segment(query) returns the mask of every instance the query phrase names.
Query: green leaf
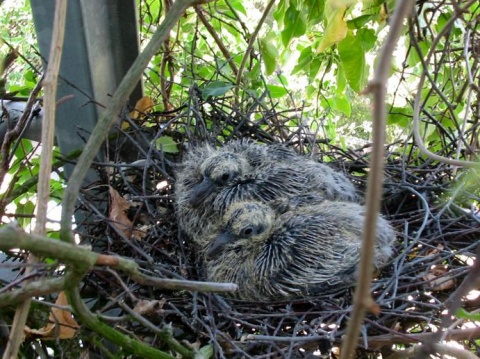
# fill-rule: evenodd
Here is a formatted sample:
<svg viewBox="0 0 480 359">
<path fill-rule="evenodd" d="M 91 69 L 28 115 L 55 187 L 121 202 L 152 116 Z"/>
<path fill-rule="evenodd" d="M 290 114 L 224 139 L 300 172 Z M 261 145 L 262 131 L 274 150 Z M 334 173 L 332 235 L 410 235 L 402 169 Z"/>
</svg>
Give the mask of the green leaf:
<svg viewBox="0 0 480 359">
<path fill-rule="evenodd" d="M 214 351 L 213 344 L 209 344 L 207 345 L 202 347 L 195 353 L 194 358 L 195 359 L 208 359 L 213 357 Z"/>
<path fill-rule="evenodd" d="M 377 18 L 377 15 L 369 14 L 365 15 L 362 15 L 356 18 L 347 21 L 347 28 L 351 30 L 363 28 L 364 25 L 373 20 Z"/>
<path fill-rule="evenodd" d="M 284 88 L 286 87 L 275 85 L 267 85 L 267 90 L 268 88 L 271 97 L 274 98 L 280 98 L 286 95 L 289 92 Z"/>
<path fill-rule="evenodd" d="M 424 41 L 419 41 L 418 44 L 421 52 L 419 55 L 416 49 L 412 47 L 408 54 L 407 59 L 407 64 L 411 67 L 413 67 L 420 63 L 421 58 L 424 58 L 430 49 L 430 45 L 428 44 Z"/>
<path fill-rule="evenodd" d="M 303 5 L 304 7 L 304 11 L 306 12 L 308 25 L 310 27 L 319 23 L 322 21 L 324 16 L 325 0 L 306 0 Z"/>
<path fill-rule="evenodd" d="M 344 96 L 336 96 L 334 99 L 334 109 L 338 110 L 344 114 L 348 117 L 352 116 L 351 115 L 351 110 L 350 101 Z"/>
<path fill-rule="evenodd" d="M 390 108 L 387 116 L 387 123 L 388 125 L 392 125 L 394 124 L 402 128 L 406 128 L 411 122 L 413 114 L 413 110 L 409 107 L 388 107 Z"/>
<path fill-rule="evenodd" d="M 471 313 L 462 308 L 459 308 L 455 314 L 458 318 L 463 319 L 465 319 L 475 321 L 480 321 L 480 313 Z"/>
<path fill-rule="evenodd" d="M 272 43 L 268 36 L 265 38 L 260 39 L 260 49 L 265 66 L 266 74 L 267 76 L 272 74 L 276 68 L 276 63 L 278 56 L 278 51 L 276 47 Z"/>
<path fill-rule="evenodd" d="M 344 92 L 347 84 L 347 81 L 345 75 L 344 70 L 342 66 L 338 66 L 336 72 L 336 86 L 337 84 L 336 93 L 339 94 L 340 94 Z"/>
<path fill-rule="evenodd" d="M 277 22 L 280 28 L 282 27 L 285 15 L 286 9 L 287 4 L 288 6 L 288 0 L 280 0 L 280 1 L 276 7 L 275 6 L 275 10 L 272 15 L 273 17 Z"/>
<path fill-rule="evenodd" d="M 31 219 L 33 219 L 29 216 L 33 216 L 35 208 L 35 204 L 31 201 L 29 200 L 23 204 L 19 203 L 18 205 L 17 203 L 16 213 L 18 216 L 17 220 L 18 220 L 19 225 L 24 228 L 25 228 L 31 223 Z"/>
<path fill-rule="evenodd" d="M 297 64 L 294 68 L 291 73 L 293 75 L 300 71 L 300 70 L 304 70 L 306 66 L 310 65 L 309 64 L 312 60 L 313 55 L 313 51 L 311 46 L 308 46 L 301 51 Z"/>
<path fill-rule="evenodd" d="M 173 139 L 172 137 L 168 136 L 162 136 L 156 140 L 156 147 L 157 149 L 167 153 L 178 153 L 179 151 L 177 144 Z"/>
<path fill-rule="evenodd" d="M 246 9 L 245 8 L 241 0 L 230 0 L 228 1 L 230 6 L 237 11 L 243 14 L 243 15 L 247 15 Z"/>
<path fill-rule="evenodd" d="M 307 26 L 306 25 L 305 15 L 301 11 L 297 10 L 293 4 L 291 4 L 285 13 L 284 22 L 284 28 L 281 33 L 282 43 L 287 48 L 293 38 L 301 36 L 305 34 Z"/>
<path fill-rule="evenodd" d="M 343 41 L 338 44 L 338 51 L 340 56 L 341 64 L 347 80 L 349 84 L 356 92 L 360 92 L 365 86 L 367 82 L 369 68 L 365 58 L 365 54 L 360 40 L 349 32 Z"/>
<path fill-rule="evenodd" d="M 202 92 L 203 97 L 206 98 L 210 96 L 214 97 L 217 96 L 221 96 L 223 95 L 232 88 L 234 87 L 234 85 L 220 81 L 215 81 L 207 84 L 204 88 Z"/>
<path fill-rule="evenodd" d="M 360 29 L 356 32 L 356 36 L 360 43 L 364 52 L 368 52 L 369 50 L 373 49 L 375 45 L 377 42 L 377 36 L 375 35 L 375 31 L 371 29 L 363 28 L 364 29 Z"/>
<path fill-rule="evenodd" d="M 308 69 L 308 77 L 311 82 L 315 79 L 318 73 L 323 62 L 323 58 L 324 57 L 316 55 L 312 60 Z"/>
</svg>

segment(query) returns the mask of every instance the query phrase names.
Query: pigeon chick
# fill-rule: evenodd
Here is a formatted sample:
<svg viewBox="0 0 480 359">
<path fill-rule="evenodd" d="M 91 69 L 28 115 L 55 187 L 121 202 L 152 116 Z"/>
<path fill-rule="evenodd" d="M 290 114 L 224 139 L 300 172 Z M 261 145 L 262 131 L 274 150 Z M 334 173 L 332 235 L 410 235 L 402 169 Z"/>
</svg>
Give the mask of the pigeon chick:
<svg viewBox="0 0 480 359">
<path fill-rule="evenodd" d="M 238 299 L 254 301 L 275 301 L 299 298 L 327 292 L 341 286 L 351 285 L 355 282 L 359 261 L 365 208 L 359 204 L 348 202 L 324 201 L 318 204 L 298 206 L 294 209 L 278 214 L 267 204 L 259 202 L 239 202 L 232 205 L 225 214 L 220 229 L 207 244 L 206 252 L 207 256 L 206 268 L 208 280 L 219 282 L 233 282 L 239 284 Z M 374 266 L 379 269 L 392 255 L 392 245 L 395 238 L 395 232 L 386 220 L 378 217 L 374 262 Z"/>
<path fill-rule="evenodd" d="M 175 194 L 178 221 L 181 228 L 198 243 L 205 243 L 205 233 L 209 233 L 220 222 L 225 210 L 231 203 L 240 201 L 253 200 L 264 202 L 286 197 L 290 197 L 310 192 L 319 194 L 326 199 L 359 202 L 360 198 L 353 185 L 346 176 L 333 170 L 328 166 L 305 157 L 290 153 L 280 146 L 274 147 L 251 144 L 251 149 L 245 143 L 236 145 L 243 150 L 236 152 L 232 152 L 225 149 L 214 151 L 210 149 L 201 148 L 187 157 L 183 169 L 177 173 L 177 178 Z M 254 152 L 257 147 L 262 148 L 263 154 L 255 156 Z M 271 154 L 263 147 L 270 148 Z"/>
</svg>

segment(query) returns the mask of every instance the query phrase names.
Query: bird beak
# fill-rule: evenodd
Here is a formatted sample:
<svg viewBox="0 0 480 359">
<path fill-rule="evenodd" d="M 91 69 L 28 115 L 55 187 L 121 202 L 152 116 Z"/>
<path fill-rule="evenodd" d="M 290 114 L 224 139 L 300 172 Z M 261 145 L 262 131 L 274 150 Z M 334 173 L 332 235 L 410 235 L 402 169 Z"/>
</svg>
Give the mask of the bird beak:
<svg viewBox="0 0 480 359">
<path fill-rule="evenodd" d="M 205 199 L 212 193 L 215 187 L 215 184 L 212 180 L 208 178 L 204 178 L 202 182 L 195 186 L 192 191 L 191 195 L 189 199 L 189 203 L 192 207 L 196 207 L 200 206 Z"/>
<path fill-rule="evenodd" d="M 213 244 L 208 250 L 206 254 L 208 259 L 209 259 L 215 256 L 223 250 L 224 246 L 233 241 L 233 237 L 230 233 L 226 232 L 224 232 L 217 236 Z"/>
</svg>

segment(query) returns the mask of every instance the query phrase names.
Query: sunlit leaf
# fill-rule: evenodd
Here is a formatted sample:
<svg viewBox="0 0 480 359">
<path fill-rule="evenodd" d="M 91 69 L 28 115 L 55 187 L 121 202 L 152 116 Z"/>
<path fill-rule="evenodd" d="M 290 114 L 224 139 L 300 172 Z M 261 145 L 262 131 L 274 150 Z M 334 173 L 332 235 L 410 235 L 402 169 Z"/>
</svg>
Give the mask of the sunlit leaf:
<svg viewBox="0 0 480 359">
<path fill-rule="evenodd" d="M 243 15 L 247 15 L 247 13 L 242 1 L 240 0 L 228 0 L 229 5 L 234 9 L 239 12 L 243 14 Z"/>
<path fill-rule="evenodd" d="M 360 40 L 350 32 L 338 45 L 338 50 L 341 60 L 341 64 L 346 78 L 349 84 L 355 91 L 360 92 L 366 84 L 368 77 L 368 66 L 365 59 L 365 54 Z"/>
<path fill-rule="evenodd" d="M 373 49 L 375 45 L 377 42 L 377 37 L 374 30 L 365 28 L 363 28 L 356 31 L 356 36 L 360 43 L 364 52 L 368 52 L 369 50 Z"/>
<path fill-rule="evenodd" d="M 286 88 L 282 86 L 274 85 L 267 85 L 267 87 L 272 98 L 280 98 L 286 95 L 288 92 Z"/>
<path fill-rule="evenodd" d="M 391 125 L 394 124 L 402 128 L 406 128 L 411 122 L 413 114 L 413 110 L 409 107 L 389 107 L 389 110 L 387 116 L 387 124 Z"/>
<path fill-rule="evenodd" d="M 260 39 L 260 49 L 264 63 L 265 67 L 266 75 L 270 75 L 275 71 L 278 57 L 278 52 L 277 48 L 273 45 L 271 40 L 268 37 Z"/>
<path fill-rule="evenodd" d="M 359 29 L 363 27 L 364 25 L 378 17 L 375 15 L 369 14 L 367 15 L 362 15 L 353 19 L 347 21 L 347 25 L 348 29 L 354 30 L 355 29 Z"/>
<path fill-rule="evenodd" d="M 349 100 L 344 96 L 336 96 L 334 99 L 335 108 L 336 110 L 341 112 L 348 117 L 352 116 L 351 115 L 351 108 Z"/>
<path fill-rule="evenodd" d="M 307 14 L 307 21 L 309 26 L 312 26 L 319 23 L 323 20 L 324 14 L 325 0 L 306 0 L 303 5 L 304 9 Z"/>
<path fill-rule="evenodd" d="M 280 24 L 283 24 L 283 19 L 284 21 L 285 14 L 288 4 L 289 1 L 287 0 L 280 0 L 275 8 L 275 10 L 272 15 L 275 20 Z"/>
<path fill-rule="evenodd" d="M 313 51 L 311 46 L 308 46 L 301 51 L 297 64 L 292 71 L 292 76 L 301 70 L 305 70 L 305 67 L 309 65 L 309 64 L 312 60 L 313 55 Z"/>
<path fill-rule="evenodd" d="M 348 6 L 347 1 L 327 0 L 325 4 L 324 16 L 326 25 L 323 37 L 317 49 L 318 53 L 322 52 L 331 46 L 335 44 L 344 39 L 346 35 L 348 30 L 346 21 L 344 20 L 344 16 Z"/>
</svg>

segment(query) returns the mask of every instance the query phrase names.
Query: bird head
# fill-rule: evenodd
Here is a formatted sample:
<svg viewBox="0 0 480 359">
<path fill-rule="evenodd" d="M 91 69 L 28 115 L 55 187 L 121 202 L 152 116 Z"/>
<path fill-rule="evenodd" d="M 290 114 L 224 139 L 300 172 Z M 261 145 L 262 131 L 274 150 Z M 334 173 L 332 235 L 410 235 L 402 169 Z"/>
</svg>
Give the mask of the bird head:
<svg viewBox="0 0 480 359">
<path fill-rule="evenodd" d="M 224 152 L 208 158 L 200 165 L 199 169 L 202 180 L 193 187 L 189 202 L 194 207 L 198 206 L 212 194 L 223 188 L 233 184 L 239 179 L 250 171 L 250 166 L 247 160 L 243 157 L 234 153 Z"/>
<path fill-rule="evenodd" d="M 235 250 L 250 251 L 253 253 L 257 252 L 260 247 L 269 237 L 272 230 L 275 217 L 274 211 L 267 205 L 260 202 L 239 202 L 232 205 L 227 211 L 224 216 L 220 233 L 216 236 L 207 252 L 207 257 L 211 258 L 228 248 Z"/>
</svg>

